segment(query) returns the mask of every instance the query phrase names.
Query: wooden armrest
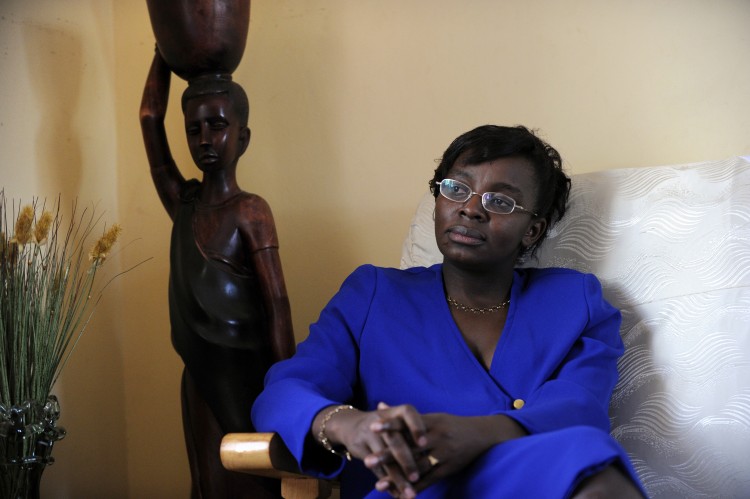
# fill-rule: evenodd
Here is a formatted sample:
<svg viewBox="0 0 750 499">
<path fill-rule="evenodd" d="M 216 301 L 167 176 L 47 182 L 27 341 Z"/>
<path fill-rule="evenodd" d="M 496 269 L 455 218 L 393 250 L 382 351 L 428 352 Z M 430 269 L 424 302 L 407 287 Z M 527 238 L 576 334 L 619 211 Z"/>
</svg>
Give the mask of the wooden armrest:
<svg viewBox="0 0 750 499">
<path fill-rule="evenodd" d="M 321 480 L 301 474 L 296 461 L 280 437 L 275 433 L 231 433 L 223 437 L 220 448 L 220 455 L 223 466 L 228 470 L 266 476 L 281 479 L 281 496 L 286 499 L 304 499 L 327 498 L 331 495 L 332 482 Z"/>
<path fill-rule="evenodd" d="M 277 433 L 231 433 L 224 436 L 221 443 L 220 452 L 221 460 L 224 467 L 229 470 L 279 478 L 288 477 L 300 477 L 300 471 L 294 458 Z"/>
</svg>

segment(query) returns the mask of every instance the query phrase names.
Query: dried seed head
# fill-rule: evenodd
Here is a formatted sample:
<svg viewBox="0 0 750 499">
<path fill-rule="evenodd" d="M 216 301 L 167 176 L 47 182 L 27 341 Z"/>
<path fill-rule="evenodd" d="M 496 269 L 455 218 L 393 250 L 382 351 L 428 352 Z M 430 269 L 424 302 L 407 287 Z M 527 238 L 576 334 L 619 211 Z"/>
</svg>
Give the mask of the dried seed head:
<svg viewBox="0 0 750 499">
<path fill-rule="evenodd" d="M 112 247 L 121 233 L 122 229 L 119 224 L 113 224 L 108 231 L 105 232 L 92 248 L 89 254 L 89 259 L 99 263 L 103 262 L 106 258 Z"/>
<path fill-rule="evenodd" d="M 48 211 L 43 211 L 41 218 L 37 222 L 35 228 L 34 235 L 35 239 L 38 244 L 43 244 L 46 240 L 48 236 L 53 220 L 52 214 Z"/>
<path fill-rule="evenodd" d="M 32 227 L 34 216 L 34 210 L 31 204 L 23 207 L 16 222 L 15 231 L 15 239 L 18 244 L 27 244 L 32 238 Z"/>
</svg>

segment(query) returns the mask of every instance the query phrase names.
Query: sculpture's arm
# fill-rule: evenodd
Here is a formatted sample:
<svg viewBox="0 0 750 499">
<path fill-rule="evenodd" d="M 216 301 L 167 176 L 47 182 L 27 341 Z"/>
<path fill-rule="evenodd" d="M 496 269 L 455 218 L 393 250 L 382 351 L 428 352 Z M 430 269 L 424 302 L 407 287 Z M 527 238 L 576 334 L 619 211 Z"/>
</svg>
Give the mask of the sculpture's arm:
<svg viewBox="0 0 750 499">
<path fill-rule="evenodd" d="M 164 124 L 169 94 L 171 74 L 170 69 L 157 50 L 152 63 L 144 88 L 140 110 L 140 121 L 144 143 L 150 167 L 152 178 L 162 203 L 170 216 L 173 220 L 178 206 L 180 189 L 184 180 L 175 163 L 169 147 Z"/>
<path fill-rule="evenodd" d="M 274 246 L 257 251 L 253 253 L 253 261 L 262 291 L 266 309 L 268 313 L 270 340 L 274 355 L 275 362 L 291 357 L 295 351 L 295 343 L 291 315 L 291 311 L 278 251 Z"/>
</svg>

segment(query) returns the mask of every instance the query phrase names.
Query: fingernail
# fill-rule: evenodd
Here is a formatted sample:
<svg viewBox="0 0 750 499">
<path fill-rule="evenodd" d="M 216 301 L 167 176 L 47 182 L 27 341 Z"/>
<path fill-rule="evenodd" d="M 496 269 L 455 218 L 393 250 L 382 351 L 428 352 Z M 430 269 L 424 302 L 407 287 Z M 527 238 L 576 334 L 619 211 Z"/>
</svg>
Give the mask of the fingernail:
<svg viewBox="0 0 750 499">
<path fill-rule="evenodd" d="M 383 428 L 383 423 L 381 422 L 373 422 L 370 427 L 371 431 L 377 432 L 382 430 Z"/>
<path fill-rule="evenodd" d="M 416 497 L 416 493 L 411 487 L 407 487 L 404 491 L 405 498 L 412 499 Z"/>
<path fill-rule="evenodd" d="M 373 467 L 379 464 L 379 459 L 376 457 L 372 456 L 367 456 L 364 461 L 366 466 L 369 467 Z"/>
<path fill-rule="evenodd" d="M 423 436 L 418 439 L 417 443 L 420 447 L 424 447 L 428 444 L 426 436 Z"/>
<path fill-rule="evenodd" d="M 415 473 L 410 474 L 408 478 L 410 482 L 415 482 L 419 480 L 419 473 L 417 472 L 413 472 Z"/>
</svg>

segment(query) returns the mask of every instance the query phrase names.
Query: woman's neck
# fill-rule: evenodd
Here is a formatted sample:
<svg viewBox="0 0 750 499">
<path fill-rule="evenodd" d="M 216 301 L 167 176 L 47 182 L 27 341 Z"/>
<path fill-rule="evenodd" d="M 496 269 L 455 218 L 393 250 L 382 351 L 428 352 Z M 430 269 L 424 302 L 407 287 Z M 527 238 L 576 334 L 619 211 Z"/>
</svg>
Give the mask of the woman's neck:
<svg viewBox="0 0 750 499">
<path fill-rule="evenodd" d="M 513 278 L 513 267 L 506 269 L 491 272 L 460 268 L 452 265 L 448 265 L 444 263 L 442 271 L 443 275 L 443 283 L 446 294 L 456 301 L 475 307 L 490 307 L 505 301 L 509 296 Z"/>
</svg>

